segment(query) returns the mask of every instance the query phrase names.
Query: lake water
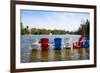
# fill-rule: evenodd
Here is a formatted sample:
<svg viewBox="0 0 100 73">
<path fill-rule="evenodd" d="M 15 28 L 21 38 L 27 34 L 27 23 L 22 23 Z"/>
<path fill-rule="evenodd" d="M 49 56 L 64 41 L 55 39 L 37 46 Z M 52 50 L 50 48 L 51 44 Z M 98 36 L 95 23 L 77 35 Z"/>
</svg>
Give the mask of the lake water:
<svg viewBox="0 0 100 73">
<path fill-rule="evenodd" d="M 72 49 L 70 48 L 68 49 L 64 48 L 65 39 L 70 38 L 71 38 L 71 42 L 73 42 L 78 41 L 78 40 L 80 36 L 81 35 L 22 35 L 21 38 L 21 61 L 22 63 L 35 62 L 41 62 L 56 61 L 61 61 L 76 60 L 84 60 L 89 59 L 89 48 L 85 49 L 87 48 L 76 49 Z M 32 45 L 32 44 L 34 41 L 34 39 L 40 40 L 42 38 L 48 38 L 49 40 L 49 50 L 45 51 L 43 51 L 41 50 L 41 46 L 40 46 L 41 44 L 36 45 Z M 54 50 L 54 38 L 61 38 L 62 40 L 61 50 Z"/>
</svg>

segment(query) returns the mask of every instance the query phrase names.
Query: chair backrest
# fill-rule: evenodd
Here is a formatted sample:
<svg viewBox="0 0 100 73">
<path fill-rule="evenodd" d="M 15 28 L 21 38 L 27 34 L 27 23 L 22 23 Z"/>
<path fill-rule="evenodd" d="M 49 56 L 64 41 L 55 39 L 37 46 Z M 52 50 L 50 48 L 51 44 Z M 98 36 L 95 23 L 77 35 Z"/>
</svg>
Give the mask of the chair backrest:
<svg viewBox="0 0 100 73">
<path fill-rule="evenodd" d="M 82 34 L 81 37 L 80 37 L 78 42 L 79 42 L 83 41 L 84 37 Z"/>
<path fill-rule="evenodd" d="M 55 44 L 61 44 L 61 38 L 55 38 L 54 41 Z"/>
<path fill-rule="evenodd" d="M 38 45 L 39 41 L 38 39 L 32 39 L 32 43 L 34 43 L 32 44 L 37 43 Z"/>
<path fill-rule="evenodd" d="M 83 44 L 83 48 L 89 48 L 89 43 L 90 45 L 89 38 L 90 37 L 85 37 L 85 40 Z"/>
<path fill-rule="evenodd" d="M 43 38 L 39 40 L 41 41 L 38 43 L 41 43 L 41 48 L 43 51 L 47 51 L 49 48 L 49 39 L 47 38 Z"/>
<path fill-rule="evenodd" d="M 61 45 L 62 39 L 60 38 L 55 38 L 54 41 L 55 50 L 60 50 L 61 49 Z"/>
<path fill-rule="evenodd" d="M 89 40 L 89 37 L 85 37 L 86 42 L 89 42 L 90 38 Z"/>
<path fill-rule="evenodd" d="M 71 38 L 65 38 L 64 41 L 64 47 L 66 48 L 70 48 L 71 46 Z"/>
<path fill-rule="evenodd" d="M 49 43 L 49 39 L 47 38 L 42 38 L 41 40 L 40 38 L 40 43 L 43 44 L 48 44 Z"/>
<path fill-rule="evenodd" d="M 79 40 L 73 44 L 73 47 L 79 49 L 79 48 L 83 48 L 83 44 L 84 36 L 82 34 L 79 38 Z M 74 46 L 74 44 L 75 44 L 75 45 Z"/>
</svg>

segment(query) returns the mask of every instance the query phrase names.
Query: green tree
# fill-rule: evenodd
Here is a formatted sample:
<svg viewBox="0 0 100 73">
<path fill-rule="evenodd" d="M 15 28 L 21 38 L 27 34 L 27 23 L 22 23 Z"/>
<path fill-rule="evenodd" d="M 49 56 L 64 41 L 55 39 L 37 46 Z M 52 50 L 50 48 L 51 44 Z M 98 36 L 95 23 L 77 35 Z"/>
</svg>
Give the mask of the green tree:
<svg viewBox="0 0 100 73">
<path fill-rule="evenodd" d="M 21 23 L 21 35 L 24 35 L 25 33 L 25 29 L 22 22 Z"/>
<path fill-rule="evenodd" d="M 90 23 L 88 19 L 87 19 L 84 24 L 81 24 L 79 28 L 79 29 L 74 33 L 86 36 L 89 36 L 89 30 L 90 28 L 89 27 Z"/>
</svg>

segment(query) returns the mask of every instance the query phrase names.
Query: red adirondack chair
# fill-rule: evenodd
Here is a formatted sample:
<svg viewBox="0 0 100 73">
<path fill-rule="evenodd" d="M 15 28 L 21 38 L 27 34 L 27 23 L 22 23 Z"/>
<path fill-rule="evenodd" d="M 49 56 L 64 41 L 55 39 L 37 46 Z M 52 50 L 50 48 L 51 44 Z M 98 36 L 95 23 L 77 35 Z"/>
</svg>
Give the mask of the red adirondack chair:
<svg viewBox="0 0 100 73">
<path fill-rule="evenodd" d="M 77 49 L 79 49 L 83 47 L 83 42 L 84 36 L 81 35 L 81 36 L 78 41 L 77 40 L 74 44 L 73 42 L 73 47 Z"/>
<path fill-rule="evenodd" d="M 49 44 L 49 39 L 47 38 L 44 38 L 40 39 L 39 43 L 41 43 L 41 49 L 45 51 L 49 49 L 49 45 L 48 42 Z"/>
</svg>

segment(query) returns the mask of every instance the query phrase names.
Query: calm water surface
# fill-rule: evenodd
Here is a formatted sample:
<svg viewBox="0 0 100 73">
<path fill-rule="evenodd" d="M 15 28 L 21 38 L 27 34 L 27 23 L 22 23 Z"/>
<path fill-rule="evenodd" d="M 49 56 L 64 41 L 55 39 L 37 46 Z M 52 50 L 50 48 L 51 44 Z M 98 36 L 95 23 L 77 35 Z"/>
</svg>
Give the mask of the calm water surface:
<svg viewBox="0 0 100 73">
<path fill-rule="evenodd" d="M 65 43 L 64 41 L 65 39 L 70 37 L 71 39 L 72 37 L 72 42 L 78 41 L 78 40 L 80 36 L 81 35 L 22 35 L 21 38 L 21 61 L 22 63 L 35 62 L 41 62 L 56 61 L 61 61 L 76 60 L 85 60 L 89 59 L 89 47 L 87 50 L 86 48 L 76 49 L 71 50 L 70 48 L 68 49 L 64 48 L 64 43 Z M 41 48 L 40 44 L 32 46 L 34 45 L 31 44 L 35 41 L 33 40 L 36 39 L 40 40 L 42 38 L 49 38 L 49 50 L 46 51 L 42 51 Z M 62 38 L 62 45 L 61 50 L 54 50 L 54 41 L 53 43 L 54 38 L 58 38 L 56 37 Z"/>
</svg>

